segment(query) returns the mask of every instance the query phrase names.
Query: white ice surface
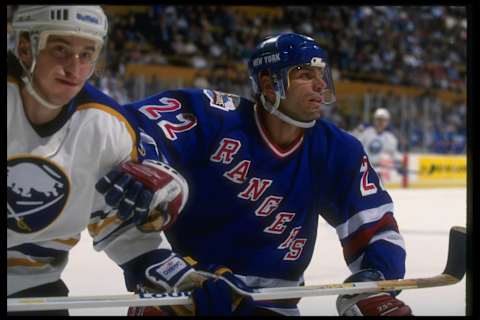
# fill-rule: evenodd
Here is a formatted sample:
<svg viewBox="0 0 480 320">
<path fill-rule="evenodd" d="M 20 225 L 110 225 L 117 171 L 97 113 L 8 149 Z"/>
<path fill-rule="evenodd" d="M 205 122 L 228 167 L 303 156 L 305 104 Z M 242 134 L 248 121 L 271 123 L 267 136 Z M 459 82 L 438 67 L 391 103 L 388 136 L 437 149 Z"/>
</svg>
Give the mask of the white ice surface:
<svg viewBox="0 0 480 320">
<path fill-rule="evenodd" d="M 443 271 L 447 256 L 449 230 L 452 225 L 466 226 L 466 189 L 414 189 L 410 190 L 396 189 L 389 191 L 395 203 L 395 215 L 401 232 L 404 237 L 407 251 L 406 270 L 406 278 L 426 277 L 439 274 Z M 69 263 L 63 275 L 64 280 L 70 288 L 70 295 L 97 295 L 126 293 L 121 270 L 103 253 L 95 252 L 91 245 L 91 239 L 85 231 L 78 245 L 72 250 Z M 319 226 L 315 252 L 311 263 L 306 272 L 305 277 L 307 285 L 317 284 L 340 283 L 349 275 L 335 230 L 322 221 Z M 452 315 L 465 315 L 465 278 L 459 283 L 452 286 L 425 289 L 405 290 L 398 297 L 411 307 L 415 315 L 443 316 Z M 303 298 L 300 304 L 301 315 L 336 315 L 335 296 Z M 99 308 L 97 309 L 70 309 L 71 315 L 125 315 L 127 308 Z"/>
</svg>

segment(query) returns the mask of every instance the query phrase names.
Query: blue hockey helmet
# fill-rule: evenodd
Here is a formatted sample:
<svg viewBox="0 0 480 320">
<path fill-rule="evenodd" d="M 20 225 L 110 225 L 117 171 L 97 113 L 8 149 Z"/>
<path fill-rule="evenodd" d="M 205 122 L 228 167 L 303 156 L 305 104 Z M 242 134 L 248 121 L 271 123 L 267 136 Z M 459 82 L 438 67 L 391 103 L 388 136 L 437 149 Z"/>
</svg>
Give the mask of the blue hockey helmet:
<svg viewBox="0 0 480 320">
<path fill-rule="evenodd" d="M 277 116 L 284 121 L 292 125 L 304 128 L 312 127 L 315 123 L 315 120 L 307 122 L 297 120 L 292 118 L 279 110 L 280 100 L 286 98 L 286 91 L 289 85 L 289 72 L 294 68 L 305 66 L 310 66 L 322 68 L 323 73 L 323 79 L 326 85 L 322 90 L 322 105 L 332 104 L 336 101 L 334 85 L 329 65 L 328 66 L 326 52 L 317 44 L 313 38 L 303 35 L 295 33 L 283 33 L 264 40 L 256 47 L 248 62 L 249 75 L 252 83 L 254 93 L 259 96 L 263 106 L 267 111 Z M 260 89 L 260 76 L 263 71 L 267 71 L 272 80 L 273 87 L 275 92 L 275 100 L 273 104 L 266 100 Z"/>
<path fill-rule="evenodd" d="M 283 33 L 266 39 L 259 44 L 255 49 L 248 62 L 249 73 L 255 95 L 260 93 L 259 76 L 262 71 L 268 71 L 273 81 L 274 89 L 283 100 L 285 97 L 285 93 L 289 83 L 288 74 L 292 68 L 304 65 L 315 66 L 321 67 L 324 72 L 324 80 L 326 83 L 326 87 L 323 92 L 324 104 L 330 104 L 335 102 L 335 90 L 330 68 L 327 62 L 327 54 L 313 38 L 303 35 L 295 33 Z"/>
</svg>

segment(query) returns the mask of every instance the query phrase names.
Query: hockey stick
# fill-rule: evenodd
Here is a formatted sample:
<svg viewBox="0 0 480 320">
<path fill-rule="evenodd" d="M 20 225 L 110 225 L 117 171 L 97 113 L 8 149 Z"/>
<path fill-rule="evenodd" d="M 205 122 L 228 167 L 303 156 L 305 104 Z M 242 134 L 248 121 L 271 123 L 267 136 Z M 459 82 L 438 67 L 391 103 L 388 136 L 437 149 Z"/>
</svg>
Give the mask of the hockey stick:
<svg viewBox="0 0 480 320">
<path fill-rule="evenodd" d="M 255 301 L 268 300 L 297 298 L 328 295 L 351 294 L 366 292 L 380 292 L 433 287 L 451 285 L 460 281 L 465 273 L 466 250 L 465 252 L 466 231 L 464 227 L 452 227 L 450 231 L 447 264 L 442 274 L 433 277 L 391 280 L 364 282 L 359 282 L 319 285 L 300 287 L 266 288 L 249 294 Z M 90 296 L 68 297 L 26 298 L 7 298 L 7 308 L 8 312 L 15 311 L 54 310 L 70 308 L 94 308 L 140 306 L 179 305 L 191 304 L 190 292 L 179 292 L 175 293 L 151 293 L 131 295 Z M 243 294 L 246 292 L 238 292 Z"/>
</svg>

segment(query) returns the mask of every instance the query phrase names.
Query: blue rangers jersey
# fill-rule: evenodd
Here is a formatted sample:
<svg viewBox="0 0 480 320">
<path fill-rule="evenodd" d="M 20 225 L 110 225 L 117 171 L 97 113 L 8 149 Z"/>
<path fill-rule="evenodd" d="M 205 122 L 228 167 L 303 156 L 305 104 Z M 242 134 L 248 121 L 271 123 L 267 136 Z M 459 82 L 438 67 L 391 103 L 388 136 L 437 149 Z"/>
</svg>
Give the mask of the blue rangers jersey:
<svg viewBox="0 0 480 320">
<path fill-rule="evenodd" d="M 148 158 L 155 158 L 168 163 L 181 172 L 189 183 L 190 194 L 186 207 L 175 223 L 166 233 L 175 252 L 195 259 L 203 263 L 213 263 L 229 267 L 249 285 L 255 287 L 270 287 L 300 285 L 303 281 L 303 274 L 313 255 L 319 215 L 336 229 L 347 265 L 353 273 L 364 268 L 374 268 L 381 271 L 387 279 L 404 277 L 405 248 L 393 215 L 394 207 L 391 198 L 382 185 L 359 141 L 351 135 L 321 119 L 286 149 L 275 145 L 263 124 L 259 106 L 244 98 L 212 90 L 188 89 L 164 92 L 127 106 L 126 109 L 136 114 L 135 122 L 142 128 L 143 152 Z M 280 312 L 289 313 L 286 306 Z"/>
</svg>

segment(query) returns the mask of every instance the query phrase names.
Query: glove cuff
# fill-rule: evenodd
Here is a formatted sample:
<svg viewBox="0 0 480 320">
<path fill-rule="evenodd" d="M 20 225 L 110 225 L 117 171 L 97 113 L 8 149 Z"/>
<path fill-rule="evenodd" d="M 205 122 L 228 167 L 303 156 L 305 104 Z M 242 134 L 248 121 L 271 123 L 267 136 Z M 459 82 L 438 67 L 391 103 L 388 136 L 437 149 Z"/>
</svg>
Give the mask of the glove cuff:
<svg viewBox="0 0 480 320">
<path fill-rule="evenodd" d="M 178 193 L 181 196 L 179 205 L 178 212 L 182 211 L 185 205 L 188 198 L 189 190 L 188 185 L 184 177 L 176 170 L 165 163 L 159 161 L 149 160 L 142 160 L 142 165 L 152 168 L 154 171 L 161 172 L 165 173 L 170 176 L 175 183 L 170 186 L 168 190 L 166 190 L 167 196 L 167 201 L 172 201 L 176 198 Z M 152 203 L 156 203 L 160 201 L 152 201 Z"/>
<path fill-rule="evenodd" d="M 175 287 L 185 279 L 190 273 L 195 271 L 189 266 L 187 262 L 178 255 L 173 254 L 163 261 L 158 262 L 148 267 L 145 271 L 146 278 L 152 283 L 163 288 L 168 292 L 172 291 Z"/>
<path fill-rule="evenodd" d="M 124 271 L 126 284 L 129 291 L 135 291 L 138 284 L 147 287 L 161 288 L 167 292 L 171 291 L 194 270 L 187 261 L 169 250 L 163 249 L 156 249 L 141 255 L 120 266 Z"/>
</svg>

